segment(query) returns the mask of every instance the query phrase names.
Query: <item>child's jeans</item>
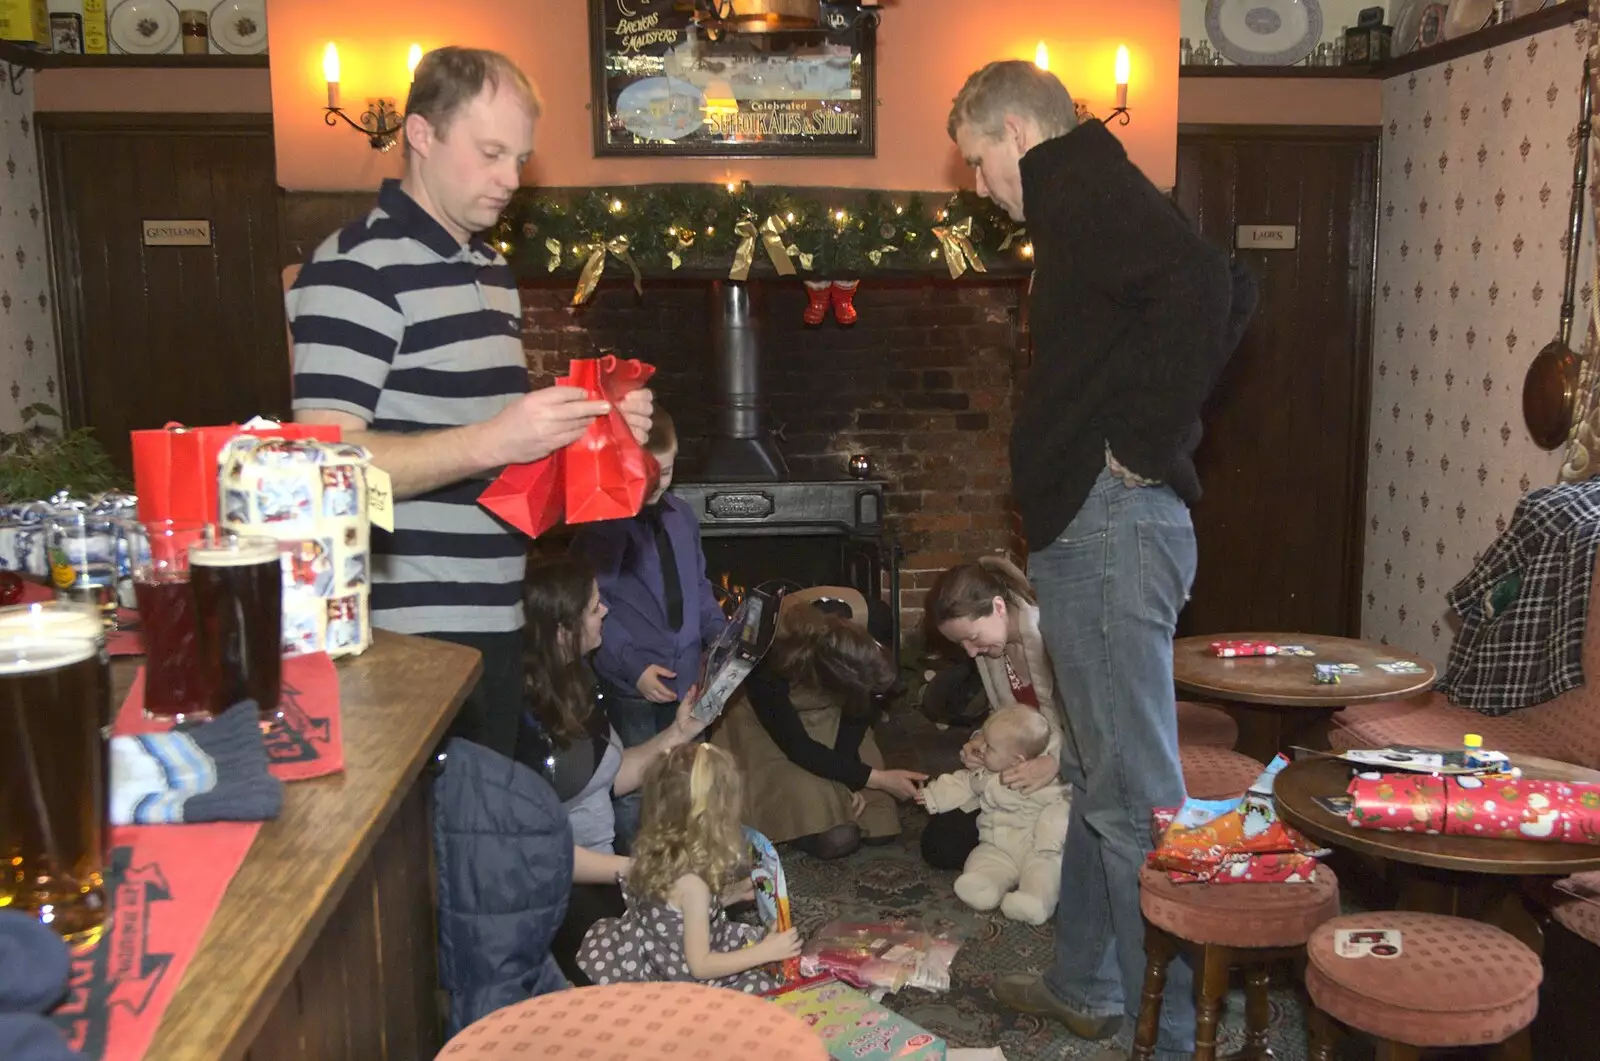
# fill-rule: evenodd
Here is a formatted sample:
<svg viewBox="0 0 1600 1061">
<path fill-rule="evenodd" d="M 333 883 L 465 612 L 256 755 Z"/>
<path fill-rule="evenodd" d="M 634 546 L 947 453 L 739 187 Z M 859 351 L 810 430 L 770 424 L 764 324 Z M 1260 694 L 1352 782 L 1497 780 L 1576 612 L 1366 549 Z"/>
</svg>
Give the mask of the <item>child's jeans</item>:
<svg viewBox="0 0 1600 1061">
<path fill-rule="evenodd" d="M 646 742 L 670 726 L 675 720 L 678 707 L 677 701 L 659 704 L 644 698 L 635 691 L 624 692 L 610 683 L 602 680 L 603 705 L 608 719 L 625 747 L 632 747 Z M 638 790 L 614 799 L 615 833 L 614 845 L 617 854 L 628 854 L 639 826 L 641 810 L 641 794 Z"/>
</svg>

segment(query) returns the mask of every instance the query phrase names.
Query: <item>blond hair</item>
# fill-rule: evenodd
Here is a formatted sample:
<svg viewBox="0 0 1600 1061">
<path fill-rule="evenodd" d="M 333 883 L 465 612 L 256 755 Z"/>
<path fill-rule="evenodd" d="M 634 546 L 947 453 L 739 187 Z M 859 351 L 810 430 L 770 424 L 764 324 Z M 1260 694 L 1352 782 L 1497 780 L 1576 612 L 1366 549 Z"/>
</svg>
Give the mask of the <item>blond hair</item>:
<svg viewBox="0 0 1600 1061">
<path fill-rule="evenodd" d="M 537 91 L 525 74 L 506 56 L 493 50 L 447 46 L 426 53 L 417 65 L 406 103 L 406 115 L 417 114 L 426 119 L 439 138 L 444 138 L 450 124 L 458 113 L 487 88 L 496 92 L 504 88 L 517 96 L 530 118 L 536 120 L 542 115 L 542 104 Z"/>
<path fill-rule="evenodd" d="M 706 742 L 680 745 L 650 764 L 643 783 L 641 826 L 633 845 L 628 884 L 637 895 L 665 902 L 677 881 L 688 874 L 699 877 L 716 896 L 747 871 L 747 843 L 742 830 L 743 786 L 739 766 L 729 753 Z"/>
<path fill-rule="evenodd" d="M 962 125 L 970 126 L 985 138 L 993 139 L 1001 135 L 1007 114 L 1034 119 L 1044 139 L 1062 136 L 1078 125 L 1074 102 L 1067 90 L 1055 75 L 1023 60 L 1004 60 L 989 63 L 969 77 L 953 101 L 947 125 L 947 133 L 953 141 Z"/>
<path fill-rule="evenodd" d="M 982 727 L 985 742 L 991 747 L 1021 755 L 1024 761 L 1031 760 L 1045 754 L 1051 737 L 1049 724 L 1038 710 L 1019 705 L 1002 707 L 991 714 Z"/>
</svg>

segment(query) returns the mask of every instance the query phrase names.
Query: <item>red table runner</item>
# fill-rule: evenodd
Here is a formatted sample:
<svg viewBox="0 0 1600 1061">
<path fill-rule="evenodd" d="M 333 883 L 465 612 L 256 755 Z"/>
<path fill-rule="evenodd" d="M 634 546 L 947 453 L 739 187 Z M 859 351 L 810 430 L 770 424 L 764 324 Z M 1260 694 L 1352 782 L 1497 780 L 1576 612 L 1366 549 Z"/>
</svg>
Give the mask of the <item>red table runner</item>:
<svg viewBox="0 0 1600 1061">
<path fill-rule="evenodd" d="M 307 780 L 344 770 L 339 683 L 337 672 L 327 654 L 316 654 L 283 659 L 281 705 L 284 715 L 282 722 L 274 722 L 263 734 L 272 774 L 285 781 Z M 143 710 L 145 670 L 141 667 L 119 712 L 115 731 L 124 734 L 159 732 L 172 728 L 169 722 L 144 718 Z"/>
</svg>

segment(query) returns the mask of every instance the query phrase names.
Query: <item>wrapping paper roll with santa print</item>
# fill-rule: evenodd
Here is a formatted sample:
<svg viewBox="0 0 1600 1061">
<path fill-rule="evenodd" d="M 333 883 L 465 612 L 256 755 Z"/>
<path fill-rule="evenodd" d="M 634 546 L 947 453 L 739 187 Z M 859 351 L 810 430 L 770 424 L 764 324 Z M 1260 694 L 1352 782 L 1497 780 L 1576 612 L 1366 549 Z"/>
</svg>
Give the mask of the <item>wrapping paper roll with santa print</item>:
<svg viewBox="0 0 1600 1061">
<path fill-rule="evenodd" d="M 1353 826 L 1383 830 L 1572 843 L 1600 844 L 1600 784 L 1492 776 L 1433 777 L 1427 774 L 1358 774 L 1347 787 L 1353 803 L 1346 819 Z"/>
<path fill-rule="evenodd" d="M 370 526 L 367 495 L 368 451 L 352 444 L 239 436 L 230 441 L 219 454 L 220 507 L 223 524 L 244 533 L 274 537 L 284 544 L 283 646 L 286 657 L 322 652 L 334 657 L 359 654 L 370 645 Z"/>
</svg>

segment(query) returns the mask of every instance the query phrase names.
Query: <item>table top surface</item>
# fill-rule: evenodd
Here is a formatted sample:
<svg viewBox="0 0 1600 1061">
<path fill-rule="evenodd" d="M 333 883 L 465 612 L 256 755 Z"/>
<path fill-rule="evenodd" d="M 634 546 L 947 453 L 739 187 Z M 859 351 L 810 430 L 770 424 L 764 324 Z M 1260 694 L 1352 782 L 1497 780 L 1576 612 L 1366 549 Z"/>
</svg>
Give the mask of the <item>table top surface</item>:
<svg viewBox="0 0 1600 1061">
<path fill-rule="evenodd" d="M 1283 707 L 1335 708 L 1353 704 L 1406 698 L 1429 689 L 1436 679 L 1436 668 L 1427 659 L 1394 647 L 1366 641 L 1324 635 L 1269 632 L 1215 634 L 1177 639 L 1174 643 L 1174 681 L 1183 691 L 1222 700 Z M 1225 658 L 1216 656 L 1210 645 L 1221 640 L 1243 640 L 1302 646 L 1315 654 L 1311 657 L 1282 655 Z M 1360 666 L 1360 673 L 1342 675 L 1339 684 L 1319 685 L 1313 681 L 1315 663 L 1350 663 Z M 1390 674 L 1377 667 L 1378 662 L 1408 661 L 1423 667 L 1422 673 Z"/>
<path fill-rule="evenodd" d="M 1321 757 L 1293 762 L 1278 775 L 1274 784 L 1275 804 L 1283 819 L 1312 838 L 1336 846 L 1385 859 L 1458 872 L 1506 875 L 1564 875 L 1600 868 L 1600 845 L 1557 843 L 1382 831 L 1356 827 L 1316 803 L 1314 798 L 1345 794 L 1354 766 L 1342 760 Z M 1512 761 L 1528 778 L 1600 783 L 1600 772 L 1535 756 L 1514 756 Z"/>
<path fill-rule="evenodd" d="M 404 796 L 411 788 L 482 668 L 477 651 L 439 641 L 375 631 L 373 646 L 360 656 L 337 660 L 346 771 L 329 777 L 287 783 L 281 817 L 264 825 L 227 890 L 144 1056 L 162 1061 L 235 1061 L 244 1055 Z M 141 660 L 114 662 L 115 697 L 120 704 Z"/>
</svg>

